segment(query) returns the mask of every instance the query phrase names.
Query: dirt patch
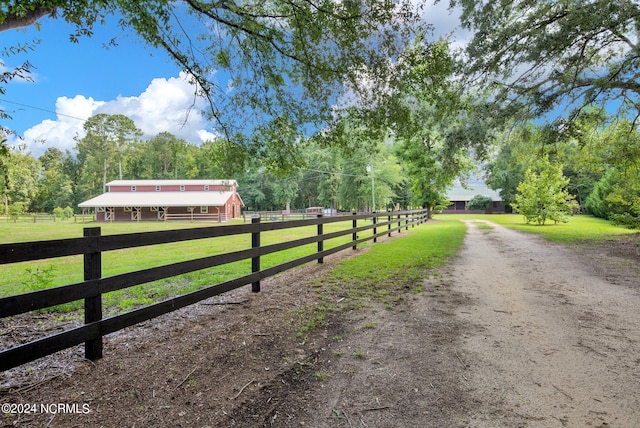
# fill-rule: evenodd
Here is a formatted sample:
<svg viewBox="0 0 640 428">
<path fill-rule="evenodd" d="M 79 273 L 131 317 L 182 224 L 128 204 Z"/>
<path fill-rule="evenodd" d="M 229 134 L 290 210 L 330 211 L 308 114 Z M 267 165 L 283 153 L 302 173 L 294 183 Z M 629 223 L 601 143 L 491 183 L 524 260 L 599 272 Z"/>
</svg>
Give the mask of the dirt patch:
<svg viewBox="0 0 640 428">
<path fill-rule="evenodd" d="M 472 222 L 460 256 L 443 269 L 426 274 L 423 293 L 413 294 L 400 283 L 395 290 L 399 303 L 357 305 L 325 281 L 326 272 L 350 252 L 325 260 L 325 266 L 309 265 L 263 282 L 263 292 L 254 295 L 245 288 L 106 337 L 104 358 L 93 363 L 82 360 L 81 348 L 62 352 L 31 365 L 0 374 L 3 403 L 66 404 L 57 413 L 41 411 L 1 416 L 5 426 L 39 426 L 273 427 L 577 426 L 632 426 L 640 419 L 639 298 L 638 264 L 616 255 L 616 241 L 592 248 L 566 249 L 505 228 L 479 229 Z M 308 308 L 332 302 L 335 310 L 325 311 L 323 320 Z"/>
</svg>

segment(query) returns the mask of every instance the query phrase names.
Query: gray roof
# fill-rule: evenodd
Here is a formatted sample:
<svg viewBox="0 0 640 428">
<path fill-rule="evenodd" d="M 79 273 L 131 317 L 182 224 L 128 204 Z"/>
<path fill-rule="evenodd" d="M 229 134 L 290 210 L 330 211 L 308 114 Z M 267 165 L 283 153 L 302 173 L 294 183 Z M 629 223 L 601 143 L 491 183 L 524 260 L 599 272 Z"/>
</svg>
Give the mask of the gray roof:
<svg viewBox="0 0 640 428">
<path fill-rule="evenodd" d="M 503 200 L 500 196 L 499 191 L 489 189 L 486 185 L 474 185 L 476 186 L 471 186 L 467 189 L 460 186 L 456 186 L 449 190 L 447 194 L 448 200 L 452 202 L 457 201 L 463 201 L 467 202 L 471 200 L 474 196 L 479 195 L 490 197 L 495 202 Z"/>
<path fill-rule="evenodd" d="M 108 192 L 78 204 L 82 208 L 107 207 L 165 207 L 218 206 L 223 206 L 235 194 L 231 191 L 187 191 L 183 192 Z M 136 181 L 137 185 L 140 185 L 140 181 Z"/>
</svg>

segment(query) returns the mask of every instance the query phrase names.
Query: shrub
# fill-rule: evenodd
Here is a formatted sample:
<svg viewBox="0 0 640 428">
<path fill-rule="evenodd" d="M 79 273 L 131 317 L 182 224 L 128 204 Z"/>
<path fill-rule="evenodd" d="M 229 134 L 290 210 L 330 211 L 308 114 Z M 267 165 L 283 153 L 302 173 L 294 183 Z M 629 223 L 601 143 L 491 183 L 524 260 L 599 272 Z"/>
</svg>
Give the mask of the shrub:
<svg viewBox="0 0 640 428">
<path fill-rule="evenodd" d="M 25 210 L 25 206 L 24 203 L 20 202 L 16 202 L 8 206 L 8 215 L 15 221 L 17 220 L 20 215 L 24 214 Z"/>
<path fill-rule="evenodd" d="M 469 202 L 466 209 L 473 210 L 488 210 L 491 205 L 492 201 L 491 197 L 480 195 L 475 195 Z"/>
<path fill-rule="evenodd" d="M 71 218 L 72 218 L 74 213 L 72 208 L 70 207 L 65 207 L 64 209 L 60 207 L 58 207 L 53 210 L 54 215 L 59 219 L 64 220 Z"/>
<path fill-rule="evenodd" d="M 636 174 L 615 169 L 610 169 L 595 186 L 585 203 L 585 209 L 594 216 L 609 219 L 618 224 L 628 226 L 634 228 L 640 228 L 640 180 Z"/>
</svg>

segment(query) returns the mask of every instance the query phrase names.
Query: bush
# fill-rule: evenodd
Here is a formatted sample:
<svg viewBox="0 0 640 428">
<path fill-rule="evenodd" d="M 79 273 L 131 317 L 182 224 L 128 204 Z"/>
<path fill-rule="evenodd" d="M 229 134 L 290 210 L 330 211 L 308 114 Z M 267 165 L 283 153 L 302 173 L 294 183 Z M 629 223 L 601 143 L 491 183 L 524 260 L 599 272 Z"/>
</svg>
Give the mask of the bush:
<svg viewBox="0 0 640 428">
<path fill-rule="evenodd" d="M 610 208 L 605 201 L 607 196 L 611 193 L 616 179 L 615 169 L 611 169 L 596 183 L 592 191 L 586 199 L 585 202 L 585 211 L 593 216 L 601 218 L 608 219 L 612 213 L 610 212 Z"/>
<path fill-rule="evenodd" d="M 25 207 L 24 203 L 20 202 L 17 202 L 10 205 L 9 204 L 8 211 L 8 215 L 16 222 L 19 217 L 19 216 L 25 213 Z"/>
<path fill-rule="evenodd" d="M 59 219 L 64 220 L 71 218 L 72 218 L 74 213 L 72 208 L 71 207 L 67 207 L 63 208 L 58 207 L 53 210 L 54 215 Z"/>
<path fill-rule="evenodd" d="M 468 202 L 467 209 L 470 210 L 488 210 L 492 204 L 492 200 L 490 197 L 481 195 L 476 195 Z"/>
<path fill-rule="evenodd" d="M 634 228 L 640 228 L 640 180 L 636 174 L 615 169 L 610 169 L 595 186 L 592 192 L 585 202 L 585 207 L 586 211 L 594 216 L 611 220 L 617 224 L 623 225 Z"/>
</svg>

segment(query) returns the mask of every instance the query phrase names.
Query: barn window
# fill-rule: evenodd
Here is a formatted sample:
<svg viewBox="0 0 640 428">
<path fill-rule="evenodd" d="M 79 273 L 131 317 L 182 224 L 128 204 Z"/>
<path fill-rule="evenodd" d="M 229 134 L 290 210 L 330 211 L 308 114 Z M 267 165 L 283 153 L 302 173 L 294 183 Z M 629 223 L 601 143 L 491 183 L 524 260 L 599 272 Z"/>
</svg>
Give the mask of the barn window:
<svg viewBox="0 0 640 428">
<path fill-rule="evenodd" d="M 185 191 L 185 185 L 180 185 L 180 189 L 181 193 L 183 191 Z"/>
<path fill-rule="evenodd" d="M 155 188 L 156 191 L 161 191 L 161 187 L 160 185 L 156 185 Z"/>
<path fill-rule="evenodd" d="M 134 185 L 131 186 L 131 191 L 134 192 L 136 191 L 136 186 Z"/>
<path fill-rule="evenodd" d="M 204 185 L 204 191 L 209 191 L 209 185 Z"/>
<path fill-rule="evenodd" d="M 200 212 L 204 214 L 207 214 L 208 212 L 208 206 L 201 206 L 200 208 Z"/>
</svg>

